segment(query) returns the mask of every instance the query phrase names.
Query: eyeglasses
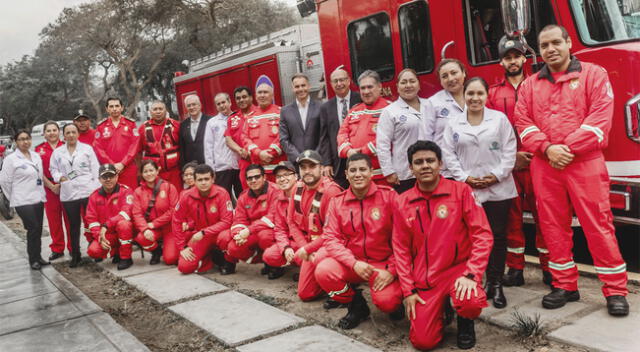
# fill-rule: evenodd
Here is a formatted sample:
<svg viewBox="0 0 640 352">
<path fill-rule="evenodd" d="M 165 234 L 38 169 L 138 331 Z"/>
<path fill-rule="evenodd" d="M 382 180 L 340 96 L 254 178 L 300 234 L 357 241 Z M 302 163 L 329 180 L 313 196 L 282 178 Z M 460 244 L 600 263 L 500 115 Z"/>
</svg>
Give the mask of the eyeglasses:
<svg viewBox="0 0 640 352">
<path fill-rule="evenodd" d="M 260 175 L 248 176 L 246 178 L 247 181 L 252 181 L 257 180 L 263 177 L 263 175 L 262 174 L 258 174 Z"/>
<path fill-rule="evenodd" d="M 282 174 L 275 176 L 276 180 L 283 179 L 289 177 L 293 175 L 294 175 L 296 174 L 292 172 L 290 173 Z"/>
</svg>

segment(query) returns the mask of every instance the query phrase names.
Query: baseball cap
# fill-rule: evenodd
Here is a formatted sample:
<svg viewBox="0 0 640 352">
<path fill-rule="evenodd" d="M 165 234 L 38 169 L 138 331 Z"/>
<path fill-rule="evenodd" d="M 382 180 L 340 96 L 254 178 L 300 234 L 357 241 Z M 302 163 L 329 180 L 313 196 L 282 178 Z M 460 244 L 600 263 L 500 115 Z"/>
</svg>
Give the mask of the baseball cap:
<svg viewBox="0 0 640 352">
<path fill-rule="evenodd" d="M 108 164 L 102 164 L 99 168 L 99 176 L 101 177 L 109 174 L 116 175 L 117 173 L 117 171 L 114 165 L 112 164 L 106 163 Z"/>
<path fill-rule="evenodd" d="M 526 50 L 522 43 L 518 38 L 514 39 L 510 38 L 505 35 L 499 40 L 498 47 L 499 57 L 502 58 L 511 50 L 516 50 L 526 56 Z"/>
<path fill-rule="evenodd" d="M 306 160 L 311 162 L 315 164 L 321 164 L 322 162 L 322 158 L 318 152 L 314 150 L 305 150 L 304 152 L 299 155 L 296 161 L 296 163 L 300 164 L 301 162 Z"/>
<path fill-rule="evenodd" d="M 296 171 L 295 167 L 294 166 L 291 162 L 287 161 L 282 161 L 274 168 L 273 173 L 274 174 L 276 174 L 279 170 L 284 169 L 291 171 L 295 173 Z"/>
<path fill-rule="evenodd" d="M 85 118 L 90 119 L 90 117 L 89 116 L 84 114 L 83 111 L 84 110 L 79 110 L 78 113 L 78 115 L 73 118 L 74 121 L 81 118 Z"/>
</svg>

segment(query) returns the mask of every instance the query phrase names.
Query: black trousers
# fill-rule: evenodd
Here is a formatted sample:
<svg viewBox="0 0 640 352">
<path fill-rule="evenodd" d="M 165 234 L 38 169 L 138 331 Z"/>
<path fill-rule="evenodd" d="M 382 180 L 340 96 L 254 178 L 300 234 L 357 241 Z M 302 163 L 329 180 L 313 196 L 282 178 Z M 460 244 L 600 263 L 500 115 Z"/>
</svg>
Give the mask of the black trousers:
<svg viewBox="0 0 640 352">
<path fill-rule="evenodd" d="M 414 187 L 416 182 L 416 178 L 411 178 L 406 180 L 400 181 L 400 185 L 393 185 L 393 187 L 398 194 L 401 194 L 406 191 Z"/>
<path fill-rule="evenodd" d="M 497 201 L 486 201 L 482 205 L 487 216 L 494 238 L 494 244 L 491 252 L 487 269 L 487 281 L 492 282 L 502 282 L 502 278 L 504 273 L 505 267 L 507 248 L 507 228 L 508 216 L 511 203 L 511 199 Z"/>
<path fill-rule="evenodd" d="M 80 236 L 82 217 L 86 209 L 88 202 L 88 198 L 84 198 L 77 200 L 62 202 L 63 207 L 67 215 L 69 221 L 71 244 L 72 252 L 72 256 L 81 256 L 80 247 Z"/>
<path fill-rule="evenodd" d="M 236 200 L 242 191 L 242 184 L 239 177 L 239 169 L 231 169 L 229 170 L 219 171 L 215 173 L 215 184 L 225 188 L 231 197 L 232 199 L 234 194 Z"/>
<path fill-rule="evenodd" d="M 40 202 L 40 203 L 15 207 L 17 213 L 21 219 L 24 227 L 27 232 L 27 251 L 30 264 L 41 259 L 41 240 L 43 227 L 44 203 Z"/>
</svg>

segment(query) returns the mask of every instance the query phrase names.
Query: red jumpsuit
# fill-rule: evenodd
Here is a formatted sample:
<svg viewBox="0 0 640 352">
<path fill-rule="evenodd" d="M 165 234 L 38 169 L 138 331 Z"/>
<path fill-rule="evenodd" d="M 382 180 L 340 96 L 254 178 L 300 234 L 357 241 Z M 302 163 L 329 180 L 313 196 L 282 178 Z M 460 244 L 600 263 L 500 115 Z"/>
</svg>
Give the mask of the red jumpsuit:
<svg viewBox="0 0 640 352">
<path fill-rule="evenodd" d="M 65 229 L 67 236 L 67 249 L 71 254 L 71 245 L 69 223 L 61 203 L 59 195 L 54 193 L 48 188 L 44 186 L 46 194 L 45 210 L 52 242 L 50 248 L 52 252 L 60 253 L 64 253 L 65 243 Z M 52 176 L 49 169 L 51 156 L 54 150 L 49 143 L 46 141 L 35 147 L 35 151 L 40 155 L 42 161 L 44 177 L 48 178 L 54 184 Z M 56 148 L 64 145 L 64 142 L 58 141 Z"/>
<path fill-rule="evenodd" d="M 196 257 L 195 261 L 189 261 L 180 256 L 178 260 L 178 270 L 186 274 L 194 272 L 199 269 L 204 272 L 204 268 L 210 268 L 212 264 L 211 252 L 218 244 L 221 232 L 230 228 L 233 217 L 233 209 L 229 194 L 224 188 L 213 184 L 207 197 L 201 197 L 198 189 L 194 187 L 182 193 L 176 206 L 172 222 L 173 233 L 176 237 L 176 245 L 179 252 L 187 247 L 191 248 Z M 202 239 L 197 241 L 192 241 L 192 236 L 200 231 L 204 232 Z M 183 231 L 183 225 L 187 229 Z"/>
<path fill-rule="evenodd" d="M 276 200 L 275 211 L 273 216 L 275 225 L 274 232 L 274 237 L 275 243 L 265 250 L 262 258 L 264 263 L 273 267 L 281 267 L 287 265 L 287 262 L 284 256 L 284 253 L 287 248 L 291 248 L 295 253 L 300 247 L 289 233 L 287 221 L 287 210 L 291 197 L 287 197 L 282 191 Z M 302 261 L 299 257 L 294 257 L 294 262 L 288 264 L 294 264 L 298 266 L 302 265 Z"/>
<path fill-rule="evenodd" d="M 133 192 L 125 185 L 117 184 L 115 189 L 111 194 L 107 194 L 102 187 L 93 192 L 89 198 L 85 217 L 92 235 L 93 239 L 88 248 L 88 255 L 93 258 L 104 258 L 109 254 L 108 250 L 103 249 L 99 242 L 99 235 L 102 227 L 106 227 L 107 231 L 105 235 L 111 246 L 111 256 L 118 255 L 122 259 L 130 259 L 132 251 L 133 228 L 133 224 L 131 220 L 131 210 L 133 203 Z"/>
<path fill-rule="evenodd" d="M 333 197 L 342 192 L 341 188 L 328 178 L 322 177 L 316 189 L 309 189 L 303 182 L 298 182 L 287 209 L 287 224 L 288 232 L 297 248 L 304 248 L 309 255 L 314 254 L 311 261 L 302 261 L 298 285 L 298 295 L 302 301 L 313 300 L 324 292 L 317 282 L 314 275 L 316 264 L 320 262 L 327 253 L 320 250 L 324 241 L 322 235 L 329 202 Z"/>
<path fill-rule="evenodd" d="M 426 303 L 416 305 L 416 318 L 411 320 L 410 339 L 414 347 L 421 349 L 432 349 L 441 341 L 443 332 L 442 314 L 444 302 L 450 297 L 457 314 L 468 319 L 475 319 L 480 315 L 482 308 L 487 306 L 486 295 L 481 286 L 483 274 L 486 268 L 493 243 L 493 236 L 483 208 L 477 204 L 469 186 L 463 183 L 440 177 L 439 184 L 433 192 L 429 193 L 422 192 L 417 186 L 398 196 L 394 212 L 393 247 L 398 275 L 404 297 L 417 293 Z M 456 299 L 454 284 L 461 275 L 476 281 L 478 295 L 464 300 Z"/>
<path fill-rule="evenodd" d="M 601 67 L 572 58 L 568 71 L 552 75 L 546 66 L 524 82 L 520 90 L 515 112 L 516 126 L 525 149 L 536 154 L 531 164 L 531 174 L 535 190 L 541 228 L 549 251 L 549 267 L 552 274 L 554 287 L 572 291 L 577 289 L 578 272 L 572 254 L 573 245 L 571 223 L 573 207 L 584 231 L 598 276 L 605 283 L 602 289 L 604 296 L 627 295 L 627 282 L 626 265 L 621 256 L 616 238 L 609 198 L 609 178 L 602 150 L 607 146 L 613 113 L 613 93 L 606 71 Z M 551 167 L 545 154 L 548 147 L 553 144 L 567 145 L 575 156 L 572 162 L 562 170 Z"/>
<path fill-rule="evenodd" d="M 138 150 L 138 144 L 139 134 L 135 122 L 127 117 L 121 116 L 120 121 L 116 128 L 110 117 L 103 120 L 99 123 L 96 129 L 94 144 L 94 150 L 100 163 L 111 163 L 113 164 L 120 163 L 124 164 L 124 168 L 119 174 L 119 182 L 126 185 L 133 190 L 138 186 L 136 165 L 134 159 Z"/>
<path fill-rule="evenodd" d="M 355 149 L 362 153 L 371 157 L 373 165 L 373 178 L 376 183 L 383 184 L 387 184 L 379 163 L 377 155 L 376 142 L 376 133 L 379 117 L 382 111 L 390 102 L 381 97 L 372 106 L 364 103 L 357 104 L 351 109 L 340 127 L 337 137 L 338 153 L 340 158 L 347 158 L 347 154 L 350 150 Z"/>
<path fill-rule="evenodd" d="M 519 170 L 514 169 L 512 172 L 519 196 L 512 200 L 507 227 L 507 255 L 506 262 L 509 268 L 520 270 L 524 269 L 525 236 L 523 230 L 523 214 L 525 203 L 531 211 L 535 220 L 536 234 L 536 247 L 539 253 L 539 259 L 541 267 L 544 271 L 548 271 L 548 252 L 540 229 L 539 222 L 529 167 Z M 487 107 L 503 112 L 508 118 L 515 130 L 514 110 L 517 99 L 517 89 L 504 78 L 501 82 L 491 86 L 487 103 Z M 517 137 L 518 147 L 517 152 L 523 151 L 521 141 Z"/>
<path fill-rule="evenodd" d="M 240 111 L 234 113 L 227 119 L 227 128 L 224 134 L 225 137 L 231 137 L 233 141 L 241 147 L 245 148 L 245 142 L 242 136 L 242 132 L 247 119 L 254 115 L 256 107 L 251 105 L 250 111 L 246 114 Z M 238 156 L 238 161 L 240 174 L 240 178 L 243 189 L 247 188 L 246 180 L 244 176 L 245 170 L 250 164 L 249 160 L 243 159 Z"/>
<path fill-rule="evenodd" d="M 279 162 L 286 160 L 286 156 L 283 152 L 280 145 L 279 135 L 280 107 L 272 103 L 266 110 L 256 106 L 255 111 L 252 117 L 248 117 L 244 125 L 242 134 L 245 146 L 250 154 L 250 159 L 251 163 L 260 164 L 264 167 L 267 177 L 270 182 L 275 182 L 275 177 L 273 174 L 273 170 Z M 259 153 L 265 149 L 273 158 L 271 162 L 265 163 L 260 160 Z"/>
<path fill-rule="evenodd" d="M 176 245 L 176 241 L 171 226 L 171 220 L 173 215 L 173 211 L 178 200 L 178 192 L 172 184 L 163 180 L 158 189 L 152 209 L 149 212 L 149 204 L 153 195 L 154 189 L 149 187 L 144 180 L 141 184 L 134 192 L 134 200 L 132 210 L 132 216 L 134 224 L 138 231 L 135 241 L 147 251 L 154 251 L 158 246 L 158 240 L 163 239 L 162 255 L 166 264 L 171 265 L 177 264 L 179 255 Z M 154 239 L 153 241 L 148 240 L 144 235 L 145 230 L 152 230 Z M 148 223 L 153 224 L 153 228 L 149 228 Z"/>
<path fill-rule="evenodd" d="M 179 147 L 179 122 L 170 118 L 166 118 L 161 124 L 157 124 L 152 120 L 148 120 L 138 127 L 139 141 L 139 152 L 142 152 L 142 159 L 150 159 L 156 162 L 161 168 L 159 177 L 171 183 L 177 189 L 183 189 L 183 182 L 181 177 Z"/>
<path fill-rule="evenodd" d="M 226 230 L 221 236 L 226 237 L 225 242 L 227 242 L 227 261 L 234 262 L 241 260 L 250 263 L 254 263 L 259 262 L 262 257 L 262 252 L 274 244 L 274 215 L 276 210 L 278 198 L 282 192 L 272 183 L 265 183 L 265 189 L 263 194 L 257 196 L 249 189 L 244 190 L 238 199 L 232 224 L 230 230 Z M 250 233 L 247 241 L 242 245 L 238 246 L 232 238 L 243 229 L 249 229 Z"/>
<path fill-rule="evenodd" d="M 95 138 L 96 130 L 91 128 L 84 133 L 80 133 L 78 137 L 78 141 L 93 146 Z"/>
<path fill-rule="evenodd" d="M 393 217 L 390 211 L 398 194 L 390 187 L 372 183 L 364 199 L 360 200 L 356 198 L 352 191 L 348 189 L 331 200 L 327 215 L 327 223 L 324 229 L 324 247 L 328 256 L 318 264 L 315 271 L 316 280 L 327 294 L 334 300 L 341 303 L 349 303 L 355 293 L 350 284 L 365 282 L 353 269 L 356 261 L 363 261 L 373 266 L 377 269 L 388 270 L 395 278 L 397 275 L 391 242 L 393 222 Z M 382 311 L 386 313 L 394 312 L 402 303 L 403 296 L 397 279 L 378 292 L 372 289 L 378 273 L 374 272 L 368 281 L 373 303 Z"/>
</svg>

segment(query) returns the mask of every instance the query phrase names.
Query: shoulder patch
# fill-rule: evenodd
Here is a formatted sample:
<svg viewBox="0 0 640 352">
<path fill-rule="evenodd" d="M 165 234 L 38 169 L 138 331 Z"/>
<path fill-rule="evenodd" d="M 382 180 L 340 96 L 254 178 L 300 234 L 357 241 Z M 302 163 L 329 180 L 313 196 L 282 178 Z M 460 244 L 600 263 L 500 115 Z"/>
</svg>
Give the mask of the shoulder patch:
<svg viewBox="0 0 640 352">
<path fill-rule="evenodd" d="M 136 121 L 129 117 L 125 116 L 123 116 L 125 119 L 131 122 L 136 123 Z"/>
</svg>

